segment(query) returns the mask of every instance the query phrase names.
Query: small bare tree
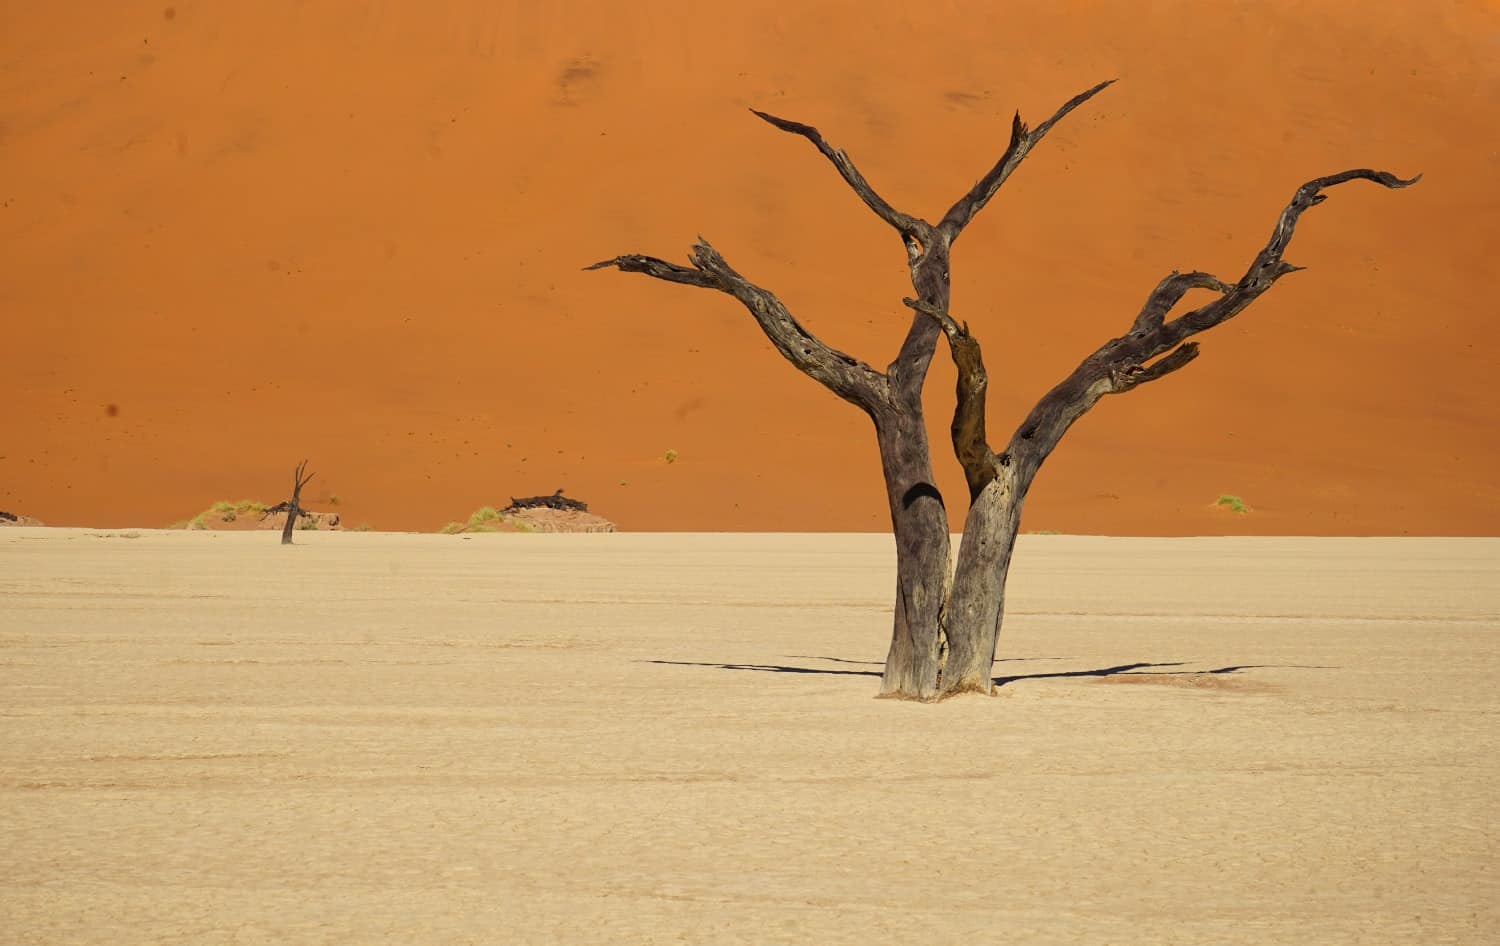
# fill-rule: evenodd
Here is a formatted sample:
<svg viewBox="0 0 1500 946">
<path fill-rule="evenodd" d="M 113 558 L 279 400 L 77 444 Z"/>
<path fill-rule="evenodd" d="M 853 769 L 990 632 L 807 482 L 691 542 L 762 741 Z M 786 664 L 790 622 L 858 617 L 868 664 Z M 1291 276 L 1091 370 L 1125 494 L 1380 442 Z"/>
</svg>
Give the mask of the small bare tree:
<svg viewBox="0 0 1500 946">
<path fill-rule="evenodd" d="M 294 543 L 292 535 L 299 517 L 310 516 L 312 514 L 300 507 L 300 491 L 316 474 L 303 475 L 308 462 L 305 458 L 294 470 L 294 484 L 291 499 L 266 509 L 262 518 L 284 512 L 286 516 L 281 535 L 281 544 L 285 545 Z"/>
<path fill-rule="evenodd" d="M 1071 425 L 1105 395 L 1124 393 L 1182 368 L 1199 354 L 1191 338 L 1237 315 L 1283 276 L 1299 269 L 1282 259 L 1301 213 L 1327 199 L 1323 189 L 1358 178 L 1396 189 L 1415 183 L 1378 170 L 1356 169 L 1311 180 L 1299 187 L 1280 215 L 1270 239 L 1238 280 L 1230 283 L 1203 272 L 1171 273 L 1153 289 L 1124 335 L 1106 341 L 1041 398 L 999 453 L 990 446 L 986 430 L 985 398 L 988 382 L 978 341 L 949 312 L 951 246 L 1053 125 L 1112 83 L 1106 81 L 1072 98 L 1034 130 L 1015 115 L 1009 145 L 994 166 L 934 224 L 897 210 L 877 194 L 844 152 L 830 146 L 816 128 L 757 111 L 753 114 L 782 130 L 806 138 L 827 158 L 867 207 L 896 231 L 904 246 L 915 297 L 903 300 L 915 315 L 900 350 L 883 372 L 825 344 L 802 327 L 777 297 L 741 276 L 701 237 L 693 246 L 687 267 L 644 255 L 626 255 L 593 264 L 726 293 L 741 302 L 787 361 L 869 415 L 876 430 L 897 552 L 897 588 L 893 634 L 880 692 L 884 696 L 928 700 L 969 692 L 990 692 L 1007 573 L 1026 495 L 1039 468 Z M 956 567 L 950 571 L 950 540 L 944 504 L 934 483 L 921 394 L 939 334 L 945 335 L 958 372 L 957 403 L 951 429 L 953 447 L 967 479 L 970 500 Z M 1211 290 L 1218 297 L 1173 319 L 1166 317 L 1188 291 Z"/>
</svg>

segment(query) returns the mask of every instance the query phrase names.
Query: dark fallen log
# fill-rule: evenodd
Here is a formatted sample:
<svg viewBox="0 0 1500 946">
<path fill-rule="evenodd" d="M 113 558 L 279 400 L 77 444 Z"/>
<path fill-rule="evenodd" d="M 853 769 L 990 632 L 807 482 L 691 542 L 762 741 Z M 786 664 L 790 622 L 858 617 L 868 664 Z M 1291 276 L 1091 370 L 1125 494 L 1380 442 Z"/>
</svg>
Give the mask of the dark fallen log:
<svg viewBox="0 0 1500 946">
<path fill-rule="evenodd" d="M 547 496 L 538 496 L 518 498 L 512 497 L 509 505 L 502 511 L 507 512 L 530 508 L 547 508 L 559 510 L 570 510 L 580 512 L 588 512 L 588 505 L 584 501 L 563 497 L 563 489 L 558 489 L 554 494 Z"/>
</svg>

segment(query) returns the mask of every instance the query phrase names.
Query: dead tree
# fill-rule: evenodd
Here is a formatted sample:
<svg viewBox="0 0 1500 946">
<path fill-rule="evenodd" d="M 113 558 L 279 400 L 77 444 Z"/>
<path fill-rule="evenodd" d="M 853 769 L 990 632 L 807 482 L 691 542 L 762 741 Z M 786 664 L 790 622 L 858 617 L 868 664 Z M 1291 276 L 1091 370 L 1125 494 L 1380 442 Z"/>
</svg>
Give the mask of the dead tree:
<svg viewBox="0 0 1500 946">
<path fill-rule="evenodd" d="M 1385 172 L 1357 169 L 1315 179 L 1300 186 L 1281 214 L 1269 241 L 1238 280 L 1230 283 L 1202 272 L 1172 273 L 1155 287 L 1125 334 L 1104 343 L 1037 403 L 1000 453 L 992 449 L 986 435 L 985 398 L 988 383 L 978 342 L 949 312 L 951 246 L 1054 124 L 1112 83 L 1106 81 L 1072 98 L 1033 130 L 1015 115 L 1009 144 L 996 164 L 934 224 L 895 209 L 875 192 L 844 151 L 831 147 L 816 128 L 754 110 L 755 115 L 781 130 L 806 138 L 828 159 L 867 207 L 897 232 L 903 244 L 915 297 L 903 301 L 914 311 L 912 323 L 894 360 L 882 371 L 833 348 L 804 329 L 775 295 L 743 278 L 701 237 L 693 246 L 687 267 L 634 253 L 593 264 L 726 293 L 744 305 L 780 353 L 797 368 L 866 413 L 874 423 L 898 556 L 894 629 L 881 687 L 882 696 L 926 700 L 992 689 L 991 672 L 1003 610 L 1005 582 L 1025 497 L 1040 466 L 1070 426 L 1105 395 L 1123 393 L 1180 369 L 1198 355 L 1197 343 L 1188 339 L 1235 316 L 1295 267 L 1282 258 L 1301 213 L 1326 199 L 1323 189 L 1359 178 L 1397 189 L 1415 183 Z M 951 429 L 953 445 L 971 494 L 956 566 L 950 573 L 950 540 L 944 504 L 934 480 L 922 407 L 922 391 L 939 334 L 946 336 L 958 372 L 957 403 Z M 1218 297 L 1171 320 L 1167 316 L 1188 291 L 1211 290 Z"/>
<path fill-rule="evenodd" d="M 287 517 L 282 529 L 281 544 L 293 544 L 292 534 L 299 517 L 311 517 L 311 513 L 300 507 L 300 491 L 316 474 L 303 475 L 308 461 L 304 459 L 294 470 L 294 486 L 291 499 L 266 509 L 261 518 L 285 512 Z"/>
</svg>

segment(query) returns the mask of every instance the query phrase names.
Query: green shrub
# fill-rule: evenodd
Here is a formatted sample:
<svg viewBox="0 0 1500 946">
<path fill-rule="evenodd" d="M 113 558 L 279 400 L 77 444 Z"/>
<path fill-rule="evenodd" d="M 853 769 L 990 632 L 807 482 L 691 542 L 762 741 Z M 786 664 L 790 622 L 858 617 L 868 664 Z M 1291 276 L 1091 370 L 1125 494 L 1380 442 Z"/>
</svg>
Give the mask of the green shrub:
<svg viewBox="0 0 1500 946">
<path fill-rule="evenodd" d="M 1216 502 L 1216 506 L 1238 514 L 1244 514 L 1251 510 L 1239 496 L 1225 494 L 1219 496 Z"/>
</svg>

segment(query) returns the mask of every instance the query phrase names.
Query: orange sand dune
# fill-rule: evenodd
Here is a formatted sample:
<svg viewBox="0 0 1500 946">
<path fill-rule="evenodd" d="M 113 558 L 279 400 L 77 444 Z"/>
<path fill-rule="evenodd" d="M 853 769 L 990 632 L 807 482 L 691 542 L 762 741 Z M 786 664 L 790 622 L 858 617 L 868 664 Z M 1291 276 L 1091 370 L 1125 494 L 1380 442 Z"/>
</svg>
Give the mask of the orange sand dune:
<svg viewBox="0 0 1500 946">
<path fill-rule="evenodd" d="M 1063 444 L 1030 500 L 1028 529 L 1161 534 L 1213 532 L 1497 534 L 1495 349 L 1500 328 L 1488 283 L 1500 243 L 1500 13 L 1493 4 L 1383 2 L 902 4 L 745 2 L 705 15 L 665 3 L 321 3 L 4 5 L 0 50 L 0 309 L 5 315 L 0 507 L 60 525 L 163 524 L 225 497 L 280 498 L 296 460 L 313 458 L 312 500 L 338 494 L 346 523 L 430 530 L 483 504 L 563 487 L 627 529 L 883 529 L 886 517 L 868 422 L 780 362 L 736 303 L 714 294 L 579 267 L 624 251 L 679 258 L 699 232 L 830 342 L 878 364 L 892 356 L 908 319 L 902 249 L 806 143 L 755 121 L 748 105 L 818 124 L 896 206 L 935 218 L 1003 150 L 1013 108 L 1034 121 L 1102 77 L 1122 80 L 1056 129 L 973 226 L 955 254 L 955 308 L 988 346 L 996 439 L 1087 350 L 1126 327 L 1146 292 L 1173 267 L 1239 275 L 1299 182 L 1354 165 L 1427 175 L 1403 193 L 1350 183 L 1306 218 L 1287 258 L 1303 266 L 1241 319 L 1207 336 L 1199 364 L 1147 390 L 1102 404 Z M 941 352 L 928 400 L 938 438 L 946 427 L 952 375 Z M 940 482 L 958 507 L 962 477 L 943 449 Z M 1241 516 L 1211 508 L 1219 493 L 1242 495 L 1255 511 Z"/>
</svg>

